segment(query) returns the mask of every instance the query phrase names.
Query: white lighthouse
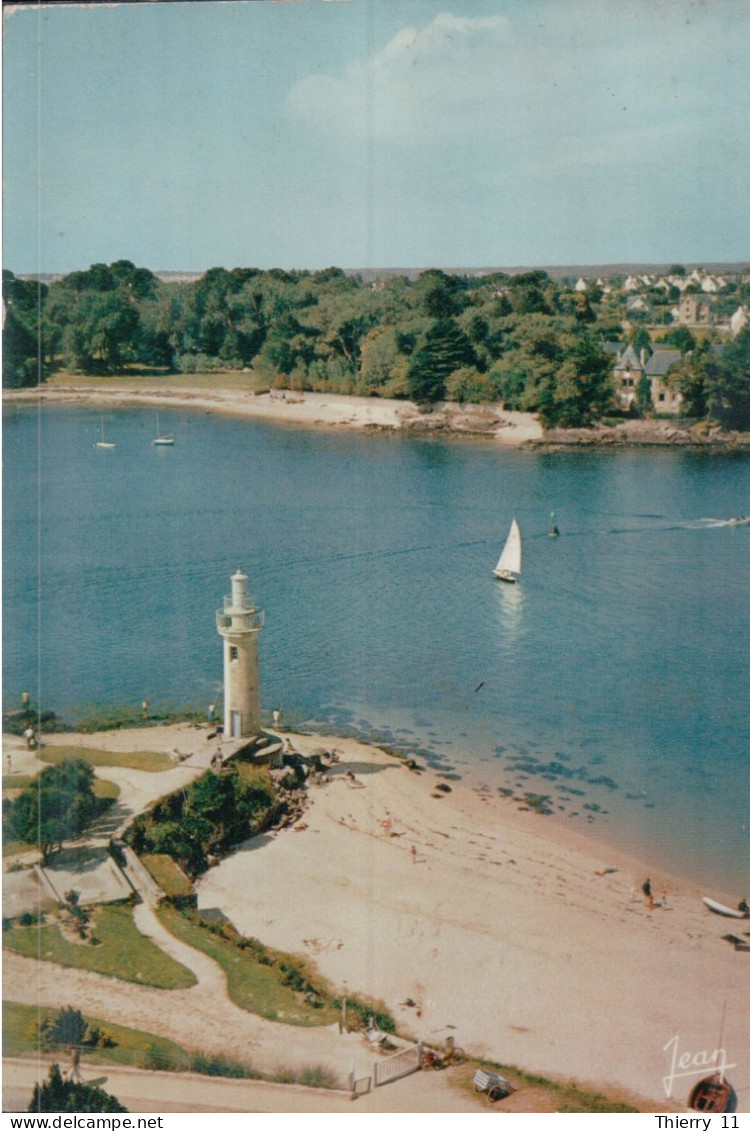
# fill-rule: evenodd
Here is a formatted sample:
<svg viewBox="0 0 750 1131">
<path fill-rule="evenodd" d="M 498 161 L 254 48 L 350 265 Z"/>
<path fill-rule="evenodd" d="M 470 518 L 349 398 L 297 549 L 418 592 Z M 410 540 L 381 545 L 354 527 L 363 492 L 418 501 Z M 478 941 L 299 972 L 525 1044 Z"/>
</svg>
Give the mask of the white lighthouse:
<svg viewBox="0 0 750 1131">
<path fill-rule="evenodd" d="M 224 598 L 224 607 L 216 613 L 217 630 L 224 640 L 224 734 L 226 738 L 237 739 L 261 734 L 258 644 L 258 635 L 264 624 L 264 614 L 256 608 L 253 599 L 247 596 L 247 576 L 239 570 L 231 577 L 232 593 Z"/>
</svg>

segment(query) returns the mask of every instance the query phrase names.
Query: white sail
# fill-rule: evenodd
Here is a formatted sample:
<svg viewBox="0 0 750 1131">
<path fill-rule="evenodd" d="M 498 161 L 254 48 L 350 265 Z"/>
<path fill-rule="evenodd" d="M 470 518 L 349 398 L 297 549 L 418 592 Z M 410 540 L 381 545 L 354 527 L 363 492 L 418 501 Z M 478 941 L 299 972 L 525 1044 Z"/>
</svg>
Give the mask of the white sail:
<svg viewBox="0 0 750 1131">
<path fill-rule="evenodd" d="M 101 427 L 100 440 L 96 442 L 95 447 L 102 449 L 113 449 L 116 447 L 115 443 L 106 441 L 104 431 L 104 418 L 102 415 L 101 420 Z"/>
<path fill-rule="evenodd" d="M 497 574 L 509 574 L 521 575 L 521 537 L 519 527 L 515 518 L 512 521 L 509 535 L 494 571 Z"/>
<path fill-rule="evenodd" d="M 159 415 L 157 411 L 156 416 L 157 427 L 156 430 L 156 438 L 152 441 L 152 445 L 157 446 L 172 446 L 174 443 L 174 437 L 170 434 L 161 434 L 159 424 Z"/>
</svg>

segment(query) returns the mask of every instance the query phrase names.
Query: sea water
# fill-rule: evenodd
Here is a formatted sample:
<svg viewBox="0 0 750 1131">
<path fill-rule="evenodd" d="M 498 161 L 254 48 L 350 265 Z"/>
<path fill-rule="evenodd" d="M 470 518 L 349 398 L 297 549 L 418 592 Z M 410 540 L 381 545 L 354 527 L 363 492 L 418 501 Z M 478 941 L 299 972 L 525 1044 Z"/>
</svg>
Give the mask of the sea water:
<svg viewBox="0 0 750 1131">
<path fill-rule="evenodd" d="M 214 617 L 237 567 L 249 575 L 249 589 L 267 616 L 260 647 L 263 710 L 281 709 L 283 721 L 343 730 L 422 754 L 450 781 L 458 774 L 485 788 L 545 797 L 550 817 L 609 839 L 651 863 L 743 896 L 750 887 L 749 767 L 747 731 L 750 527 L 726 522 L 750 511 L 750 459 L 680 449 L 513 451 L 486 440 L 344 433 L 238 420 L 205 413 L 160 412 L 160 429 L 175 434 L 174 448 L 152 447 L 156 418 L 150 411 L 108 411 L 104 428 L 115 449 L 96 449 L 101 415 L 90 408 L 11 408 L 4 420 L 4 693 L 6 710 L 28 689 L 35 701 L 69 719 L 88 704 L 206 705 L 221 693 L 222 653 Z M 523 533 L 523 578 L 513 587 L 491 575 L 514 515 Z"/>
</svg>

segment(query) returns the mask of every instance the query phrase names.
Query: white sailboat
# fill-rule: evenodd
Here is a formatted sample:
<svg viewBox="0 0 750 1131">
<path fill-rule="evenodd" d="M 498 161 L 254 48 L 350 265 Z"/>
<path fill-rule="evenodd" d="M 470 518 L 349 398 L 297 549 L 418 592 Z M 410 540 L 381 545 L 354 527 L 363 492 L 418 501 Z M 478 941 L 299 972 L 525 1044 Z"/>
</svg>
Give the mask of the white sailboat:
<svg viewBox="0 0 750 1131">
<path fill-rule="evenodd" d="M 521 536 L 519 527 L 515 518 L 512 521 L 509 534 L 497 564 L 493 572 L 496 577 L 507 582 L 514 583 L 519 579 L 521 572 Z"/>
<path fill-rule="evenodd" d="M 104 424 L 104 419 L 102 415 L 100 426 L 100 440 L 95 443 L 95 447 L 102 449 L 115 449 L 116 443 L 105 441 Z"/>
<path fill-rule="evenodd" d="M 152 445 L 157 446 L 172 446 L 174 443 L 174 436 L 170 434 L 161 434 L 159 426 L 159 416 L 156 412 L 156 423 L 157 421 L 156 438 L 152 441 Z"/>
</svg>

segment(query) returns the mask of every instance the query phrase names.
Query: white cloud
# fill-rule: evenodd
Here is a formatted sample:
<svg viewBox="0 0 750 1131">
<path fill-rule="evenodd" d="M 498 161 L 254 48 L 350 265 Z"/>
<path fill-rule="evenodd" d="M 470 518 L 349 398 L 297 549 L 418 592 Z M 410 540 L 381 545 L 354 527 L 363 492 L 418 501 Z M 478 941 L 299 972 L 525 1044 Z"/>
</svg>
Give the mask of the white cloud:
<svg viewBox="0 0 750 1131">
<path fill-rule="evenodd" d="M 484 150 L 509 146 L 590 149 L 596 144 L 595 162 L 623 160 L 622 144 L 638 130 L 657 154 L 659 127 L 667 137 L 689 120 L 702 125 L 696 132 L 707 137 L 736 130 L 739 107 L 745 106 L 746 69 L 738 55 L 746 54 L 725 19 L 685 19 L 695 10 L 688 0 L 673 0 L 664 7 L 635 3 L 633 9 L 593 8 L 589 0 L 566 0 L 565 4 L 525 6 L 514 14 L 514 25 L 501 15 L 461 16 L 443 11 L 424 27 L 405 26 L 369 58 L 348 62 L 340 74 L 310 74 L 293 87 L 287 99 L 286 112 L 317 136 L 346 143 L 358 138 L 372 146 L 384 141 L 420 148 L 470 144 L 481 160 Z"/>
<path fill-rule="evenodd" d="M 437 131 L 442 138 L 464 131 L 467 116 L 486 101 L 493 75 L 514 39 L 509 22 L 503 16 L 461 17 L 442 12 L 424 29 L 405 27 L 368 60 L 358 60 L 347 65 L 342 76 L 309 75 L 294 85 L 287 99 L 287 112 L 318 132 L 335 136 L 361 135 L 364 128 L 372 139 L 417 140 Z"/>
</svg>

